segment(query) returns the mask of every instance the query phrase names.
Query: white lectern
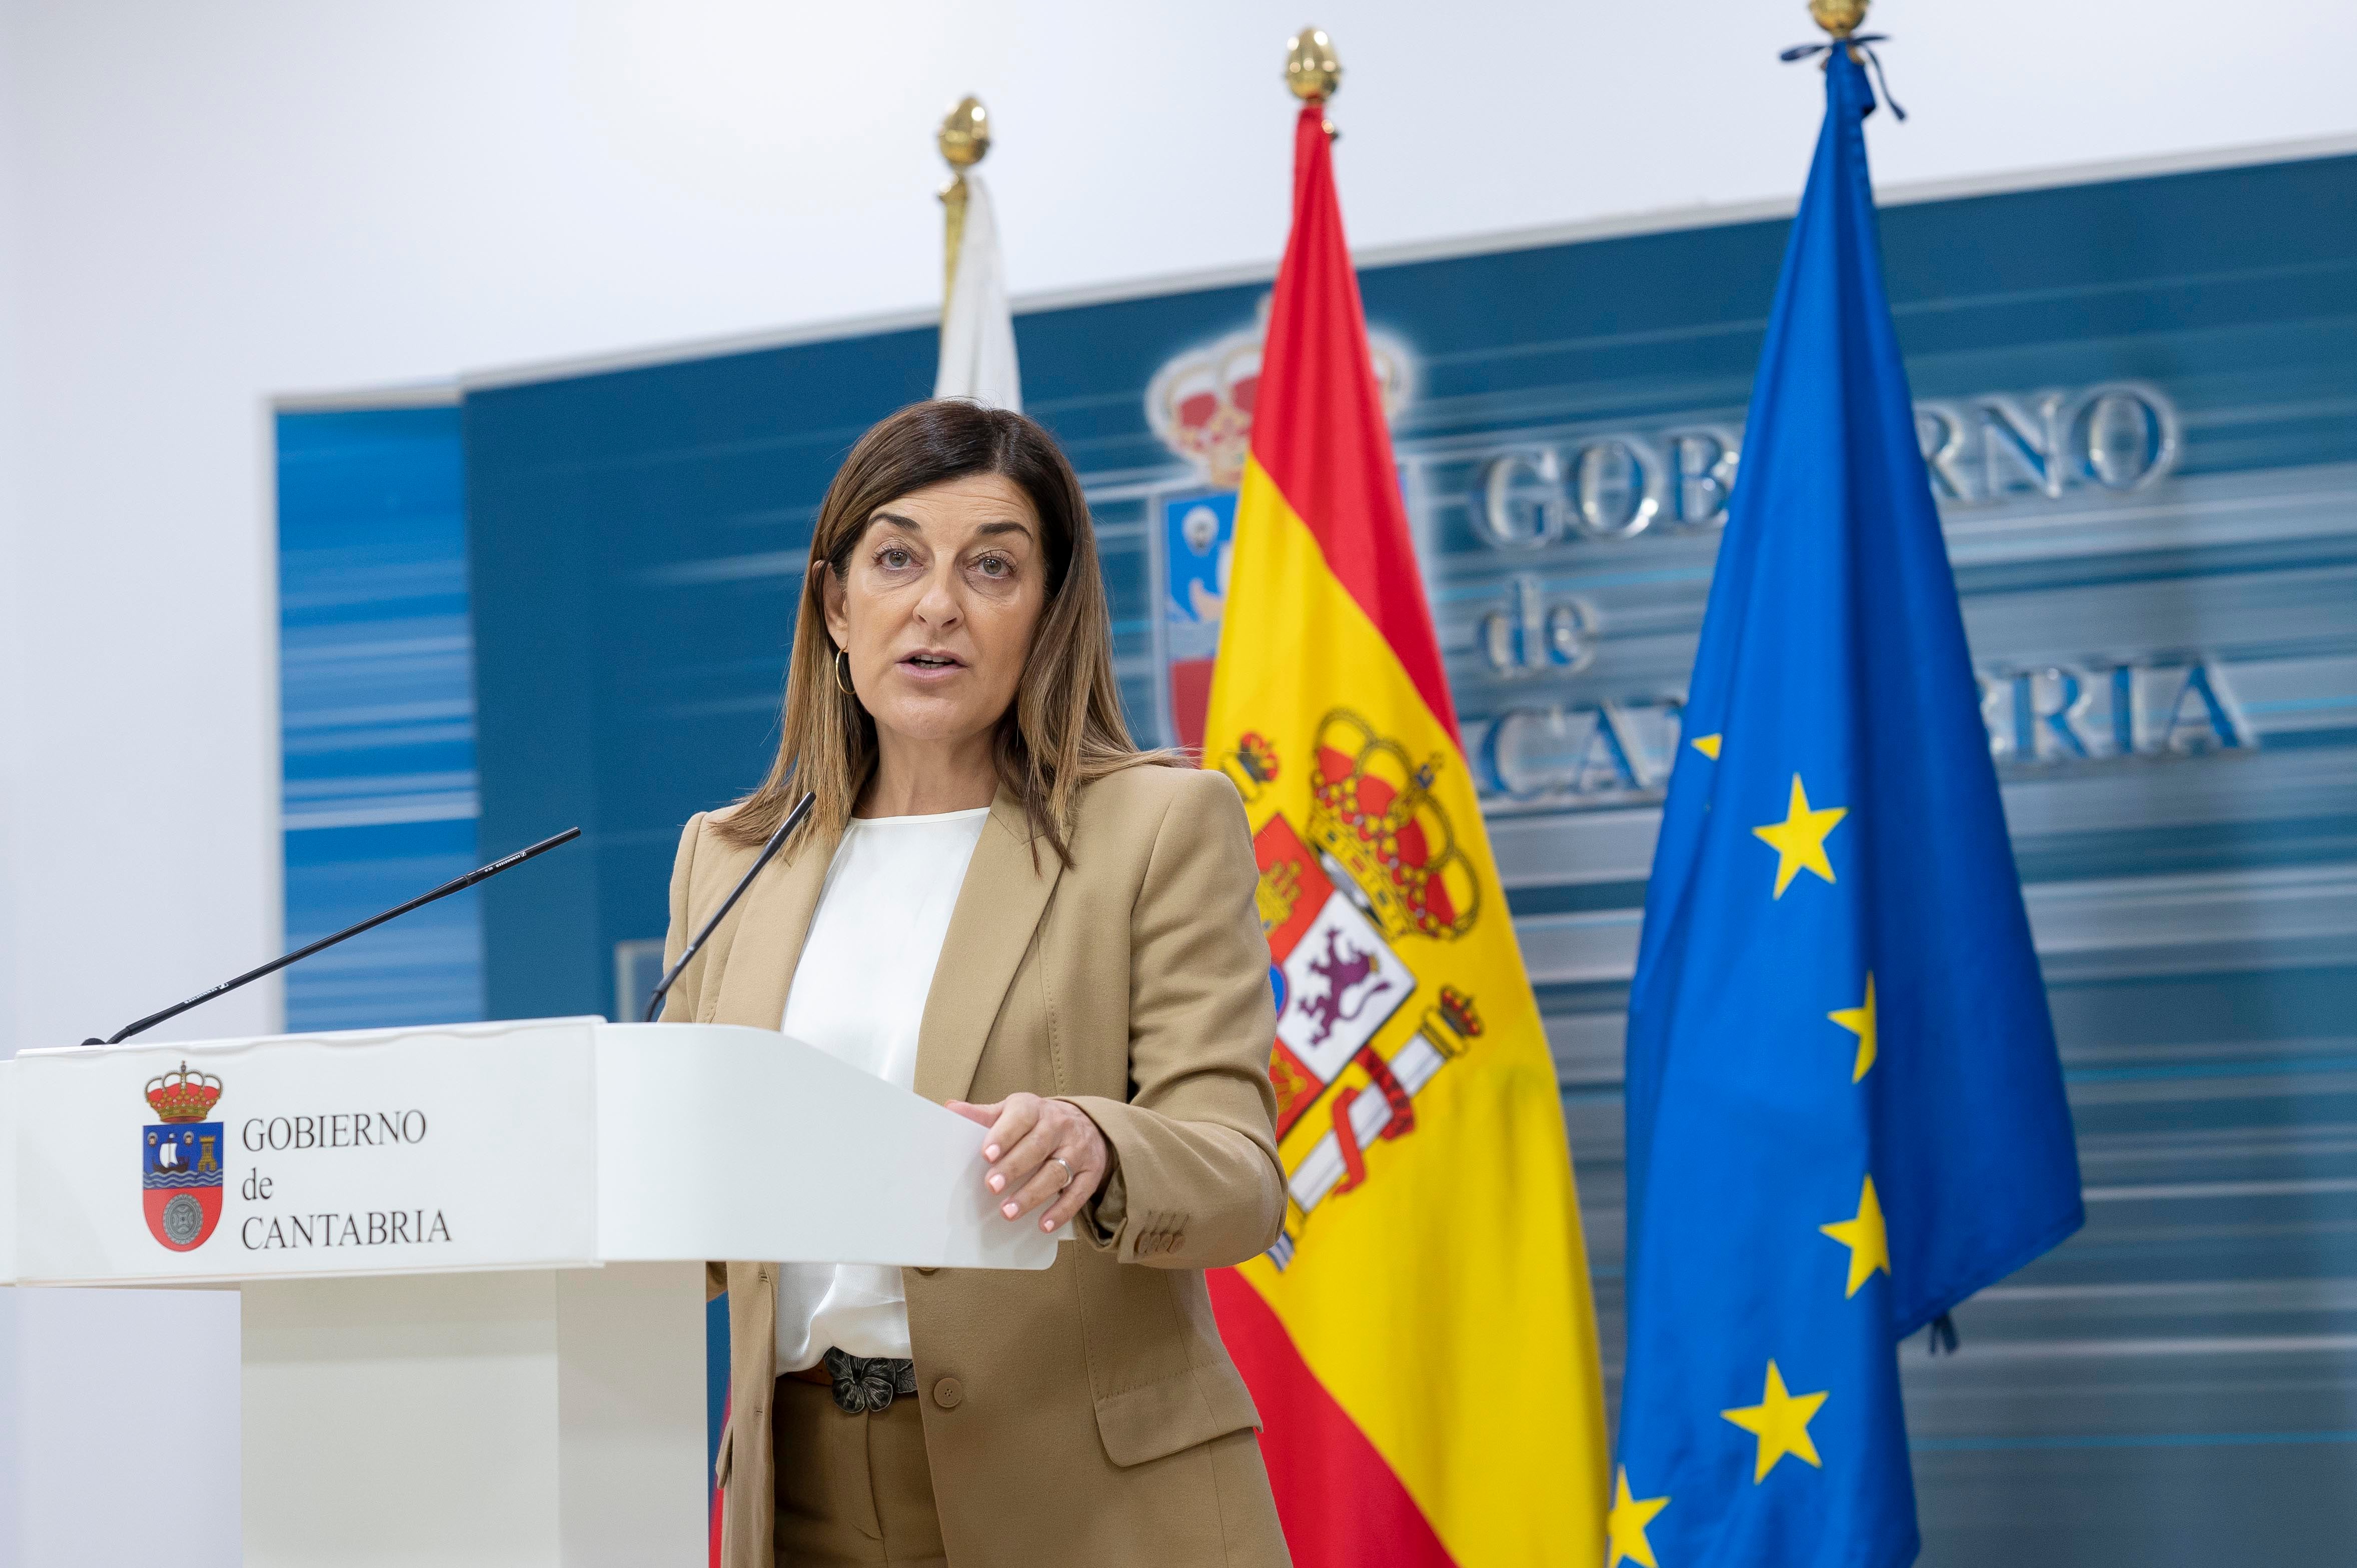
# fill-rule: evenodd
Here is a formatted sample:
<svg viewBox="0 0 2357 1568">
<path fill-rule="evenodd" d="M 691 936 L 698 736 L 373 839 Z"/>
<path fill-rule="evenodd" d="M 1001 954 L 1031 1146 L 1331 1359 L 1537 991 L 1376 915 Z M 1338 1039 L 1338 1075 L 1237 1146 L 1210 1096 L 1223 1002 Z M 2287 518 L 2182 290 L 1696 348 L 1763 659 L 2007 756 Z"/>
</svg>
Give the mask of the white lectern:
<svg viewBox="0 0 2357 1568">
<path fill-rule="evenodd" d="M 982 1182 L 982 1128 L 774 1032 L 717 1026 L 617 1026 L 587 1018 L 185 1044 L 29 1051 L 0 1068 L 0 1280 L 26 1285 L 234 1285 L 242 1292 L 242 1508 L 245 1561 L 252 1565 L 361 1563 L 694 1564 L 705 1552 L 704 1260 L 735 1258 L 960 1267 L 1047 1268 L 1057 1239 L 1000 1219 Z"/>
</svg>

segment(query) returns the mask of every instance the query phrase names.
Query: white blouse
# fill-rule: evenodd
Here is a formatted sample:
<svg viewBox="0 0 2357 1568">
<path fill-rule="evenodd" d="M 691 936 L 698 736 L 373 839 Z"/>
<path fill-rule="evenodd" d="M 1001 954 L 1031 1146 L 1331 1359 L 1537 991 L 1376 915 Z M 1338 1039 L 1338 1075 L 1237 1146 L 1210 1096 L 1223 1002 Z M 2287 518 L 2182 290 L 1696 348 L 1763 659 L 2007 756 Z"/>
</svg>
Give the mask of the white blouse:
<svg viewBox="0 0 2357 1568">
<path fill-rule="evenodd" d="M 833 857 L 780 1022 L 782 1032 L 906 1090 L 913 1085 L 922 1014 L 959 890 L 990 811 L 980 809 L 933 815 L 852 820 Z M 905 1299 L 897 1266 L 788 1263 L 778 1270 L 776 1365 L 780 1373 L 813 1367 L 831 1346 L 860 1358 L 910 1356 Z"/>
</svg>

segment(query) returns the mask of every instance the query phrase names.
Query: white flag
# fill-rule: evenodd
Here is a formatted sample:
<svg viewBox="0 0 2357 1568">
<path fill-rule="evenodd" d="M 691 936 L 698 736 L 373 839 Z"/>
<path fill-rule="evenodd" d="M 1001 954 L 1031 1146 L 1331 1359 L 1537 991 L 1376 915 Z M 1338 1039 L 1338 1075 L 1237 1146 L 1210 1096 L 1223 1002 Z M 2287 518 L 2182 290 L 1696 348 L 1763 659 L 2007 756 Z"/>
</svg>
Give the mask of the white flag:
<svg viewBox="0 0 2357 1568">
<path fill-rule="evenodd" d="M 935 397 L 968 397 L 985 405 L 1021 411 L 1019 375 L 1011 315 L 991 205 L 985 184 L 977 173 L 969 171 L 964 177 L 967 191 L 965 214 L 952 291 L 944 311 Z"/>
</svg>

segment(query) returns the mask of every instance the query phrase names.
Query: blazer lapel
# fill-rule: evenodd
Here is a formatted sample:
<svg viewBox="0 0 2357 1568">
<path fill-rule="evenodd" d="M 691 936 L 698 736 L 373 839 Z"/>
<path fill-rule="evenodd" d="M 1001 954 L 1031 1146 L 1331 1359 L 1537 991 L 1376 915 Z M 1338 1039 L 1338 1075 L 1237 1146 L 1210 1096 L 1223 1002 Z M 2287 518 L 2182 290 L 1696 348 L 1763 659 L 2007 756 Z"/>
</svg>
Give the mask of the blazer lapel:
<svg viewBox="0 0 2357 1568">
<path fill-rule="evenodd" d="M 799 846 L 784 863 L 773 862 L 747 891 L 735 916 L 736 931 L 726 954 L 711 1022 L 777 1029 L 780 1026 L 785 1001 L 838 841 L 813 837 Z"/>
<path fill-rule="evenodd" d="M 1020 802 L 1002 786 L 978 841 L 957 899 L 922 1015 L 914 1086 L 917 1093 L 939 1102 L 961 1099 L 970 1090 L 989 1032 L 1062 870 L 1062 861 L 1045 843 L 1039 844 L 1036 868 L 1029 824 Z"/>
</svg>

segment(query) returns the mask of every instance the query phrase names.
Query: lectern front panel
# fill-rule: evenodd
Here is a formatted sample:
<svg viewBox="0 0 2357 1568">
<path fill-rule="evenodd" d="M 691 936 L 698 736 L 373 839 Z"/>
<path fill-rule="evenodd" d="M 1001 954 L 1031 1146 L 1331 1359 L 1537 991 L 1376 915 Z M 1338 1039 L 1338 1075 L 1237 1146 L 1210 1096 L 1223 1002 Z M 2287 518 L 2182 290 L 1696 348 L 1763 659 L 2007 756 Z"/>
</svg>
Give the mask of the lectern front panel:
<svg viewBox="0 0 2357 1568">
<path fill-rule="evenodd" d="M 18 1278 L 27 1283 L 167 1283 L 584 1264 L 596 1261 L 596 1020 L 576 1019 L 188 1044 L 24 1052 L 14 1066 Z"/>
</svg>

